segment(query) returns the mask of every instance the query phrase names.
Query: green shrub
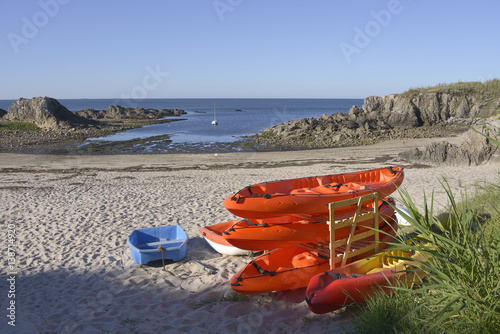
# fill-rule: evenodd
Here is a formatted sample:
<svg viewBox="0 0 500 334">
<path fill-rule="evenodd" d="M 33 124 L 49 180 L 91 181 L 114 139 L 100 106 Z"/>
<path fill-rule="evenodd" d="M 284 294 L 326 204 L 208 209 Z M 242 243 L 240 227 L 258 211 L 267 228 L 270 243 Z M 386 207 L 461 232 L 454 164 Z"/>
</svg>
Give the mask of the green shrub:
<svg viewBox="0 0 500 334">
<path fill-rule="evenodd" d="M 442 185 L 446 192 L 449 203 L 449 211 L 445 214 L 434 216 L 433 197 L 425 206 L 421 214 L 406 192 L 401 192 L 404 203 L 410 212 L 410 216 L 400 212 L 412 225 L 419 237 L 413 237 L 420 242 L 406 248 L 428 255 L 429 260 L 420 262 L 420 267 L 426 274 L 426 278 L 417 289 L 410 289 L 394 286 L 395 296 L 379 296 L 369 299 L 360 314 L 360 320 L 356 333 L 380 332 L 393 333 L 404 333 L 408 330 L 413 333 L 499 333 L 500 323 L 500 187 L 493 185 L 482 188 L 488 199 L 488 206 L 484 202 L 484 195 L 479 195 L 470 199 L 465 195 L 457 202 L 447 183 L 443 181 Z M 402 242 L 411 236 L 404 234 L 400 237 Z"/>
</svg>

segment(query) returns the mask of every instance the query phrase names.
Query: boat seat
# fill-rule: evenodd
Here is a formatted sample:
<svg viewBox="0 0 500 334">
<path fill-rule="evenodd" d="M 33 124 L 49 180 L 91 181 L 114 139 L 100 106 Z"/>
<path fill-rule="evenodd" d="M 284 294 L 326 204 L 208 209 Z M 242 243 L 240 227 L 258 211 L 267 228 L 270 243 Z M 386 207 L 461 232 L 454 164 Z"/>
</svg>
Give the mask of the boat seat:
<svg viewBox="0 0 500 334">
<path fill-rule="evenodd" d="M 178 244 L 182 244 L 182 240 L 177 239 L 171 240 L 163 239 L 159 239 L 158 241 L 142 243 L 137 244 L 137 248 L 142 249 L 147 249 L 158 248 L 158 246 L 162 246 L 162 247 L 170 245 Z"/>
<path fill-rule="evenodd" d="M 290 192 L 290 194 L 319 194 L 319 192 L 315 190 L 317 188 L 302 188 L 298 189 L 295 189 Z"/>
<path fill-rule="evenodd" d="M 346 187 L 357 190 L 363 190 L 373 188 L 379 186 L 379 183 L 373 182 L 350 182 L 343 185 L 346 186 Z"/>
<path fill-rule="evenodd" d="M 332 183 L 330 184 L 326 184 L 311 188 L 306 187 L 298 189 L 291 191 L 291 194 L 330 194 L 339 192 L 339 189 L 341 189 L 341 184 L 336 183 Z"/>
<path fill-rule="evenodd" d="M 314 265 L 318 263 L 322 263 L 324 261 L 311 253 L 304 253 L 306 254 L 301 254 L 293 257 L 291 262 L 292 262 L 293 267 L 301 267 Z"/>
</svg>

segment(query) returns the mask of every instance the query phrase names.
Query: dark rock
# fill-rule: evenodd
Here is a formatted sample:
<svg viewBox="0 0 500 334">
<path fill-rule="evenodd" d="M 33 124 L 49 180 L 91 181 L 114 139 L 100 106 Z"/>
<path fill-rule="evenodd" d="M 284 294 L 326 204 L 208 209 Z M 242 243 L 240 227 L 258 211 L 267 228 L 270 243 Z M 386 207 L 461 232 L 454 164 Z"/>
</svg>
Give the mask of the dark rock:
<svg viewBox="0 0 500 334">
<path fill-rule="evenodd" d="M 47 97 L 34 97 L 36 98 L 28 99 L 20 98 L 10 106 L 7 113 L 4 117 L 9 120 L 14 120 L 34 123 L 42 128 L 51 129 L 67 129 L 89 125 L 90 121 L 73 113 L 63 106 L 55 99 Z"/>
<path fill-rule="evenodd" d="M 0 118 L 1 118 L 8 112 L 0 108 Z"/>
<path fill-rule="evenodd" d="M 468 130 L 472 126 L 480 124 L 485 121 L 476 117 L 482 109 L 478 98 L 474 95 L 469 96 L 452 92 L 440 93 L 395 94 L 382 97 L 372 96 L 365 98 L 363 107 L 352 106 L 348 113 L 325 114 L 317 119 L 304 119 L 286 122 L 264 130 L 262 135 L 256 135 L 254 138 L 259 145 L 266 143 L 271 147 L 279 146 L 288 148 L 335 147 L 369 144 L 389 139 L 420 138 L 453 136 Z M 432 153 L 428 152 L 414 152 L 414 154 L 436 161 L 466 163 L 468 158 L 472 164 L 484 158 L 470 156 L 465 152 L 449 146 L 443 145 L 434 148 Z"/>
<path fill-rule="evenodd" d="M 454 145 L 447 142 L 436 142 L 429 145 L 422 149 L 414 149 L 400 153 L 399 156 L 402 159 L 414 162 L 427 162 L 439 164 L 456 165 L 479 165 L 499 156 L 499 148 L 486 137 L 473 130 L 470 130 L 461 135 L 461 140 L 458 145 Z M 478 131 L 493 138 L 500 138 L 500 123 L 497 121 L 485 125 Z"/>
<path fill-rule="evenodd" d="M 117 106 L 110 105 L 107 110 L 95 110 L 90 108 L 81 110 L 75 113 L 78 115 L 90 119 L 97 120 L 101 120 L 105 119 L 109 120 L 130 119 L 157 119 L 169 116 L 178 116 L 187 113 L 183 110 L 179 109 L 160 109 L 162 110 L 139 108 L 128 108 L 117 105 Z"/>
</svg>

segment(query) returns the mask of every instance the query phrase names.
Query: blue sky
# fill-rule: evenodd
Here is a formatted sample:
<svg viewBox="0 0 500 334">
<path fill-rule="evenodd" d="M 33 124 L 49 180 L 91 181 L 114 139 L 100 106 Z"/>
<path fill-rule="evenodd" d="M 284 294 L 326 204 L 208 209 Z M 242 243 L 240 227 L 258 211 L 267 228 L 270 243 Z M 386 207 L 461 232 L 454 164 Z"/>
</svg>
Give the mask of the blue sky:
<svg viewBox="0 0 500 334">
<path fill-rule="evenodd" d="M 397 0 L 382 1 L 286 0 L 162 0 L 151 1 L 101 0 L 60 0 L 18 1 L 0 0 L 0 99 L 16 99 L 20 97 L 49 96 L 56 98 L 123 98 L 129 96 L 136 98 L 362 98 L 372 95 L 384 95 L 401 92 L 409 88 L 458 81 L 477 81 L 500 77 L 500 0 L 463 1 Z"/>
</svg>

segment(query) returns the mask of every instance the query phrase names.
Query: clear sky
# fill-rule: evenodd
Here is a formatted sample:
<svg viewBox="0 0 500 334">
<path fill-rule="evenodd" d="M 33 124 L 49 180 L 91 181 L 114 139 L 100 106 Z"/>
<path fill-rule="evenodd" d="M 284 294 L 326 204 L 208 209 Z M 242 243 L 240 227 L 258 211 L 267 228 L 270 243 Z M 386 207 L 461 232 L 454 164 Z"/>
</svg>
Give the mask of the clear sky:
<svg viewBox="0 0 500 334">
<path fill-rule="evenodd" d="M 480 81 L 500 77 L 500 0 L 461 1 L 401 0 L 342 1 L 338 0 L 148 0 L 139 1 L 117 0 L 0 0 L 0 99 L 16 99 L 20 97 L 49 96 L 56 98 L 121 98 L 129 96 L 136 98 L 358 98 L 402 92 L 408 88 L 460 81 Z"/>
</svg>

